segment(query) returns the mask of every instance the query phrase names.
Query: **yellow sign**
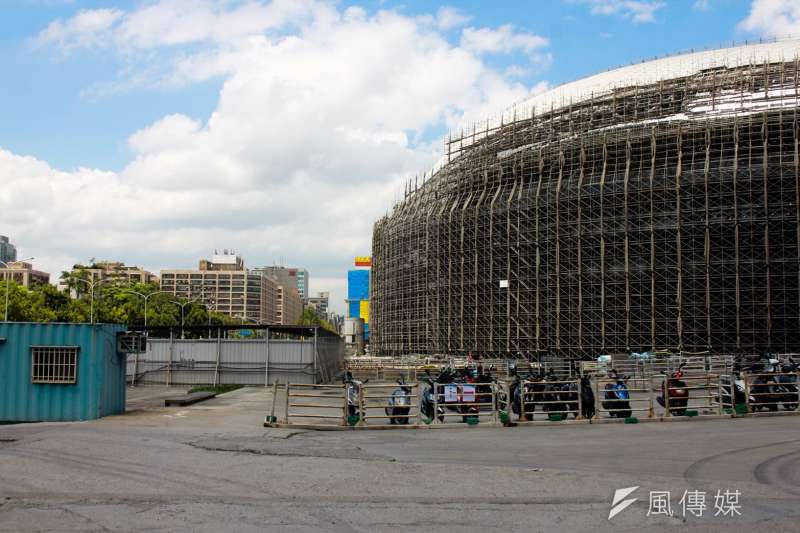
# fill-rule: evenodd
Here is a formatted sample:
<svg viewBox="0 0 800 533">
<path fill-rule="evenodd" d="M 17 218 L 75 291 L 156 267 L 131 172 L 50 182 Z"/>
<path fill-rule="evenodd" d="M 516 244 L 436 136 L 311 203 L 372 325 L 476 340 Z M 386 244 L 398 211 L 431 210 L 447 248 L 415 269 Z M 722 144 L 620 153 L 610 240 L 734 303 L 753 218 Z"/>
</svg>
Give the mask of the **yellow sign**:
<svg viewBox="0 0 800 533">
<path fill-rule="evenodd" d="M 360 300 L 360 318 L 364 319 L 365 325 L 369 323 L 369 300 Z"/>
<path fill-rule="evenodd" d="M 355 266 L 366 266 L 368 267 L 372 265 L 372 260 L 371 256 L 359 256 L 355 257 Z"/>
</svg>

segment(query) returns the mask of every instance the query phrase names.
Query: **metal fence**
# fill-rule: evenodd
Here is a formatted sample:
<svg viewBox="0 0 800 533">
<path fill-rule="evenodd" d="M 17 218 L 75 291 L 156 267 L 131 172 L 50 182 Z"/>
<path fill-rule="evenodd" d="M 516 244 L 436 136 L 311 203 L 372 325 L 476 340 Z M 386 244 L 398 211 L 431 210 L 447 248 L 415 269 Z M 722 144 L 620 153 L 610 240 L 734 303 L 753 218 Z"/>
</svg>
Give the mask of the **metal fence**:
<svg viewBox="0 0 800 533">
<path fill-rule="evenodd" d="M 426 381 L 403 383 L 411 391 L 404 393 L 409 400 L 405 412 L 386 411 L 394 405 L 388 402 L 400 385 L 396 383 L 363 383 L 352 397 L 346 384 L 316 386 L 305 384 L 274 385 L 271 412 L 264 423 L 311 426 L 400 427 L 446 426 L 464 424 L 521 424 L 589 417 L 595 420 L 623 419 L 627 421 L 676 419 L 686 417 L 757 416 L 761 411 L 800 415 L 800 373 L 771 373 L 728 375 L 695 372 L 681 377 L 679 384 L 666 375 L 653 376 L 648 380 L 633 381 L 622 375 L 618 378 L 596 377 L 587 385 L 592 391 L 587 404 L 580 380 L 519 381 L 520 393 L 517 398 L 512 396 L 512 382 L 504 380 L 488 383 L 433 383 L 433 390 Z M 669 394 L 680 390 L 687 391 L 681 400 Z M 423 412 L 427 401 L 431 418 Z M 622 383 L 626 384 L 622 391 L 613 387 Z"/>
<path fill-rule="evenodd" d="M 291 339 L 260 338 L 256 339 L 230 339 L 222 338 L 200 339 L 147 338 L 147 352 L 128 355 L 126 377 L 129 384 L 194 385 L 217 385 L 221 384 L 260 385 L 278 383 L 321 383 L 331 381 L 342 364 L 344 356 L 344 344 L 340 337 L 329 336 Z"/>
</svg>

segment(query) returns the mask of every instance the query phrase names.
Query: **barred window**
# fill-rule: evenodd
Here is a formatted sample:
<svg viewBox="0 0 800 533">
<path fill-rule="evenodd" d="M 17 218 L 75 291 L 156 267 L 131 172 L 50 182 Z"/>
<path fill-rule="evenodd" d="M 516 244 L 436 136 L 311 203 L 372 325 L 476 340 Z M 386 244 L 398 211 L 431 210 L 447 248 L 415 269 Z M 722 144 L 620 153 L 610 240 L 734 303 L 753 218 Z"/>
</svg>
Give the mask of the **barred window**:
<svg viewBox="0 0 800 533">
<path fill-rule="evenodd" d="M 31 348 L 32 358 L 32 383 L 51 384 L 76 384 L 78 351 L 78 347 L 40 346 L 35 346 Z"/>
</svg>

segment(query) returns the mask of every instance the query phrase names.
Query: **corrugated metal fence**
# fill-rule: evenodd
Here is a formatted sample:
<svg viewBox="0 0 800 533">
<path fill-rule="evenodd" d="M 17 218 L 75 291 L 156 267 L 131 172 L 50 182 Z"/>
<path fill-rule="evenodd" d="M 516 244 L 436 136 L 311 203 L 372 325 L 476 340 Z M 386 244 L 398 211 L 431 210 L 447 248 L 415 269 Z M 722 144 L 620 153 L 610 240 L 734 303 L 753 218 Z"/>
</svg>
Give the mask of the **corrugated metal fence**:
<svg viewBox="0 0 800 533">
<path fill-rule="evenodd" d="M 180 339 L 148 338 L 146 354 L 129 354 L 126 374 L 128 383 L 138 384 L 191 385 L 215 385 L 219 384 L 262 385 L 266 383 L 323 383 L 331 380 L 341 366 L 344 358 L 344 345 L 341 338 L 326 337 L 314 339 Z"/>
</svg>

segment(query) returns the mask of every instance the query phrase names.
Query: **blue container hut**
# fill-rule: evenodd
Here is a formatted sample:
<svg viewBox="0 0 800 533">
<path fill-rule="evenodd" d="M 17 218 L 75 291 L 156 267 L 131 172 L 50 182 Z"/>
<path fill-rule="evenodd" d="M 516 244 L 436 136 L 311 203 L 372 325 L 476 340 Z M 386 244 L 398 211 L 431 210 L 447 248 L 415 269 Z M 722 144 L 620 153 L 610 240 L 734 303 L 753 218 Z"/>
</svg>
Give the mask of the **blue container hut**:
<svg viewBox="0 0 800 533">
<path fill-rule="evenodd" d="M 117 334 L 125 331 L 125 326 L 102 324 L 0 322 L 0 422 L 74 421 L 95 419 L 103 416 L 125 413 L 125 376 L 126 354 L 117 352 Z"/>
</svg>

